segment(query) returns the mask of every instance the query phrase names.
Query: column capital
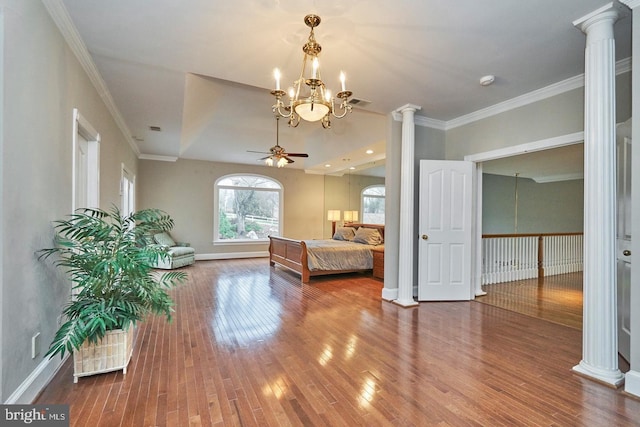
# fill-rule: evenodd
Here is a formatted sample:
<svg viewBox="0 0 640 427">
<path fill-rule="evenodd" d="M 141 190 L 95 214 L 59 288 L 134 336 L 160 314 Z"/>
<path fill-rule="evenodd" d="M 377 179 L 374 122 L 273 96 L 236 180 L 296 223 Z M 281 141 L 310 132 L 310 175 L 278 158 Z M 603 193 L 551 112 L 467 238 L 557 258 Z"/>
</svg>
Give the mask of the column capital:
<svg viewBox="0 0 640 427">
<path fill-rule="evenodd" d="M 421 109 L 421 106 L 416 105 L 412 104 L 407 104 L 403 106 L 396 109 L 394 112 L 399 113 L 403 113 L 408 110 L 415 112 Z"/>
<path fill-rule="evenodd" d="M 630 9 L 634 9 L 638 7 L 640 7 L 640 0 L 618 0 L 623 4 L 624 4 L 630 8 Z"/>
<path fill-rule="evenodd" d="M 604 36 L 608 38 L 613 38 L 613 25 L 618 19 L 628 15 L 628 9 L 617 1 L 606 4 L 598 9 L 597 9 L 586 15 L 573 21 L 573 25 L 585 33 L 588 34 L 594 24 L 600 23 L 604 21 L 608 21 L 611 22 L 611 33 Z"/>
</svg>

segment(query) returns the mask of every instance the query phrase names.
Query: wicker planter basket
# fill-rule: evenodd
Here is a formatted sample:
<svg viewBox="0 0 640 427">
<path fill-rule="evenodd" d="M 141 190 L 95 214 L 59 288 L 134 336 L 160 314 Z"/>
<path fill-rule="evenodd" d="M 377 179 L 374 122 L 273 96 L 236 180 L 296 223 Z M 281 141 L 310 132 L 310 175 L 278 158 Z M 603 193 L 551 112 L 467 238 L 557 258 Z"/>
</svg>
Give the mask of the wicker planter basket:
<svg viewBox="0 0 640 427">
<path fill-rule="evenodd" d="M 131 358 L 132 354 L 135 331 L 135 327 L 131 326 L 126 330 L 118 330 L 108 331 L 104 338 L 98 344 L 92 344 L 85 342 L 80 349 L 74 352 L 74 383 L 77 383 L 79 377 L 114 371 L 122 369 L 124 374 L 126 374 L 127 366 Z"/>
</svg>

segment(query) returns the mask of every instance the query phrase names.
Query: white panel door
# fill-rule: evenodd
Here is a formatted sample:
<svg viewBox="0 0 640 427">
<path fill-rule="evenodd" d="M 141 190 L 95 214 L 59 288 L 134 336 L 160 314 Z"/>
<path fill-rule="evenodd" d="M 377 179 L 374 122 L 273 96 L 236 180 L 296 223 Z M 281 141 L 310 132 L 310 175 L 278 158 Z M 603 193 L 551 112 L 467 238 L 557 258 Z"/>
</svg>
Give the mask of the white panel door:
<svg viewBox="0 0 640 427">
<path fill-rule="evenodd" d="M 472 220 L 473 216 L 472 195 L 473 163 L 464 161 L 444 161 L 423 160 L 420 162 L 419 237 L 418 296 L 419 301 L 468 300 L 472 299 L 471 269 L 472 265 Z"/>
<path fill-rule="evenodd" d="M 617 143 L 617 249 L 617 313 L 618 335 L 618 353 L 628 361 L 630 360 L 630 313 L 631 263 L 632 259 L 631 252 L 631 144 L 631 136 L 630 125 L 625 123 L 618 128 Z"/>
</svg>

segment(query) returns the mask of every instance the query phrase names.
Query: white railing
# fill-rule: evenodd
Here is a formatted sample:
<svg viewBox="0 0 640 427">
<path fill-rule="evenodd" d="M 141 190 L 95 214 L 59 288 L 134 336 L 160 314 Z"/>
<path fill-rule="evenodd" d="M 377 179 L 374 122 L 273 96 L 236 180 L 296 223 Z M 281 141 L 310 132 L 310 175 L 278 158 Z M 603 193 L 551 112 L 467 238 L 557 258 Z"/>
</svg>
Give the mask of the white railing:
<svg viewBox="0 0 640 427">
<path fill-rule="evenodd" d="M 583 233 L 564 233 L 546 234 L 525 234 L 483 235 L 482 243 L 483 249 L 482 284 L 492 284 L 581 271 L 583 266 Z"/>
</svg>

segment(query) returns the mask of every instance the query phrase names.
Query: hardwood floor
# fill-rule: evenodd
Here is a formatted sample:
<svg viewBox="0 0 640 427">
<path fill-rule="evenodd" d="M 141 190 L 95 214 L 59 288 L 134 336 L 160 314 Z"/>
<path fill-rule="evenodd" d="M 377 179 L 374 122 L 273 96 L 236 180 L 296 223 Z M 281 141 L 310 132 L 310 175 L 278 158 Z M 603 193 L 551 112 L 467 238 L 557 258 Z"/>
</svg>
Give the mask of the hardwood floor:
<svg viewBox="0 0 640 427">
<path fill-rule="evenodd" d="M 71 425 L 78 426 L 445 426 L 631 426 L 640 424 L 640 401 L 573 373 L 571 369 L 581 359 L 581 335 L 580 330 L 478 302 L 426 303 L 407 309 L 380 300 L 382 282 L 361 274 L 320 277 L 302 286 L 298 276 L 268 265 L 267 259 L 222 261 L 200 261 L 188 269 L 190 281 L 173 292 L 177 309 L 172 324 L 155 317 L 140 326 L 133 357 L 126 376 L 120 372 L 86 377 L 73 384 L 71 365 L 68 361 L 35 403 L 70 403 Z"/>
<path fill-rule="evenodd" d="M 577 329 L 582 330 L 583 300 L 582 290 L 583 284 L 582 272 L 578 272 L 545 277 L 541 282 L 536 278 L 482 286 L 487 295 L 477 298 L 477 301 L 554 322 Z"/>
</svg>

